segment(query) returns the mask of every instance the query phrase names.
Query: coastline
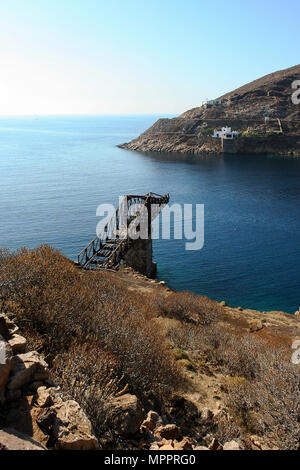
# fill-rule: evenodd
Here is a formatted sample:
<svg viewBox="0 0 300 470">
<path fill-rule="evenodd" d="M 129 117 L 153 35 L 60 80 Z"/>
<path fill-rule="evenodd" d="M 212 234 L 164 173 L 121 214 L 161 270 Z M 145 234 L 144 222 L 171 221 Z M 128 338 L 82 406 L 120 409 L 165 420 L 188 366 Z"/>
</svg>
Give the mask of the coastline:
<svg viewBox="0 0 300 470">
<path fill-rule="evenodd" d="M 128 283 L 130 290 L 139 290 L 143 292 L 150 292 L 154 289 L 160 289 L 165 293 L 178 292 L 182 292 L 184 291 L 172 289 L 170 286 L 168 286 L 164 280 L 150 278 L 125 265 L 121 265 L 117 270 L 109 270 L 109 272 L 114 274 L 121 281 Z M 295 317 L 295 313 L 289 313 L 282 310 L 278 310 L 262 311 L 246 307 L 234 307 L 229 305 L 226 300 L 220 301 L 210 298 L 204 293 L 200 294 L 195 294 L 193 295 L 204 297 L 219 305 L 227 311 L 234 312 L 238 315 L 249 313 L 251 318 L 252 314 L 255 319 L 262 317 L 266 318 L 269 316 L 276 316 L 286 318 Z M 189 292 L 193 294 L 192 291 L 187 291 Z"/>
<path fill-rule="evenodd" d="M 221 140 L 217 140 L 210 137 L 197 136 L 191 137 L 172 136 L 165 134 L 158 136 L 153 136 L 147 134 L 131 141 L 117 146 L 118 148 L 144 152 L 173 153 L 177 153 L 199 155 L 209 155 L 213 154 L 217 155 L 228 154 L 260 155 L 264 156 L 268 155 L 283 156 L 300 157 L 300 135 L 285 135 L 240 137 L 231 141 L 226 144 L 227 148 L 222 148 Z"/>
</svg>

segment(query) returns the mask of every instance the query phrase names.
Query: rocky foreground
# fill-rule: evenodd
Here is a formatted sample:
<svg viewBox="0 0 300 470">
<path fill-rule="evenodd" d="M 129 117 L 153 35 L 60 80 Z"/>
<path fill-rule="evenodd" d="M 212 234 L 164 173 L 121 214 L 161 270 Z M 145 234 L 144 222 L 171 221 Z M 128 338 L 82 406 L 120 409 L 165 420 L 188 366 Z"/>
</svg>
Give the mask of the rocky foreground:
<svg viewBox="0 0 300 470">
<path fill-rule="evenodd" d="M 18 326 L 6 315 L 0 313 L 0 337 L 2 352 L 5 348 L 5 362 L 0 365 L 0 391 L 1 409 L 0 446 L 1 450 L 44 450 L 48 447 L 63 450 L 88 450 L 99 449 L 98 441 L 92 432 L 91 424 L 84 412 L 74 400 L 65 400 L 60 393 L 60 389 L 50 377 L 50 372 L 47 364 L 41 355 L 35 351 L 26 352 L 26 339 L 18 333 Z"/>
<path fill-rule="evenodd" d="M 214 450 L 241 450 L 245 449 L 260 450 L 279 449 L 276 445 L 264 442 L 264 438 L 250 434 L 245 442 L 245 437 L 232 439 L 228 431 L 228 441 L 220 442 L 218 427 L 225 419 L 226 426 L 234 426 L 234 422 L 224 402 L 222 389 L 224 376 L 207 364 L 199 370 L 196 361 L 189 358 L 187 354 L 179 350 L 178 359 L 186 369 L 187 380 L 194 382 L 192 389 L 173 393 L 165 404 L 160 402 L 157 397 L 153 397 L 153 410 L 147 411 L 137 396 L 127 392 L 127 386 L 108 402 L 106 424 L 111 430 L 98 439 L 94 434 L 90 420 L 76 401 L 66 399 L 60 388 L 53 380 L 47 364 L 41 355 L 35 351 L 27 351 L 27 342 L 12 319 L 13 315 L 1 313 L 0 318 L 0 343 L 5 353 L 5 361 L 0 366 L 0 398 L 1 402 L 0 431 L 0 450 L 96 450 L 117 448 L 126 449 L 177 451 L 194 450 L 199 451 Z M 223 301 L 220 305 L 224 313 L 224 325 L 230 323 L 243 332 L 262 335 L 272 342 L 277 339 L 283 344 L 300 337 L 300 311 L 293 317 L 282 312 L 264 313 L 249 310 L 230 308 Z M 172 291 L 161 282 L 151 280 L 127 267 L 112 276 L 125 283 L 131 291 L 148 293 L 159 292 L 165 295 Z M 158 318 L 158 323 L 163 330 L 168 330 L 171 322 L 180 329 L 180 321 Z"/>
<path fill-rule="evenodd" d="M 262 450 L 267 449 L 296 450 L 300 448 L 299 414 L 300 410 L 299 365 L 290 358 L 299 358 L 296 341 L 300 341 L 300 312 L 290 315 L 283 312 L 260 312 L 242 307 L 236 308 L 187 292 L 175 292 L 162 282 L 151 280 L 123 265 L 117 272 L 84 272 L 76 270 L 73 263 L 51 247 L 41 246 L 34 250 L 22 250 L 14 255 L 4 251 L 0 257 L 0 409 L 0 449 L 5 450 L 21 449 L 36 450 L 191 450 Z"/>
<path fill-rule="evenodd" d="M 300 105 L 292 103 L 292 96 L 295 91 L 292 87 L 293 82 L 300 79 L 300 65 L 297 66 L 270 74 L 218 98 L 216 104 L 207 104 L 192 109 L 173 119 L 159 119 L 156 123 L 137 138 L 128 143 L 120 145 L 121 148 L 140 151 L 171 152 L 201 154 L 217 154 L 223 151 L 220 139 L 215 139 L 211 137 L 213 130 L 227 126 L 241 133 L 233 147 L 229 150 L 233 153 L 300 155 Z M 265 121 L 266 116 L 270 121 Z"/>
<path fill-rule="evenodd" d="M 77 402 L 73 400 L 64 400 L 59 388 L 50 377 L 50 372 L 47 364 L 39 353 L 35 351 L 26 352 L 26 339 L 18 333 L 18 328 L 12 320 L 6 315 L 0 313 L 0 336 L 2 352 L 5 348 L 5 362 L 0 365 L 0 393 L 1 405 L 0 450 L 46 450 L 50 449 L 65 450 L 99 450 L 101 445 L 93 434 L 91 423 Z M 209 439 L 208 446 L 197 445 L 189 438 L 183 435 L 179 427 L 175 424 L 168 424 L 169 418 L 165 416 L 161 417 L 156 411 L 150 411 L 146 414 L 141 403 L 136 396 L 124 392 L 115 397 L 110 404 L 108 412 L 108 419 L 110 426 L 122 439 L 140 439 L 140 444 L 131 441 L 131 446 L 137 445 L 141 448 L 148 448 L 152 450 L 240 450 L 240 444 L 235 441 L 228 442 L 223 446 L 215 439 Z M 205 426 L 213 423 L 214 415 L 211 410 L 205 408 L 200 415 L 197 408 L 183 398 L 179 398 L 183 407 L 189 408 L 189 415 L 194 414 Z"/>
</svg>

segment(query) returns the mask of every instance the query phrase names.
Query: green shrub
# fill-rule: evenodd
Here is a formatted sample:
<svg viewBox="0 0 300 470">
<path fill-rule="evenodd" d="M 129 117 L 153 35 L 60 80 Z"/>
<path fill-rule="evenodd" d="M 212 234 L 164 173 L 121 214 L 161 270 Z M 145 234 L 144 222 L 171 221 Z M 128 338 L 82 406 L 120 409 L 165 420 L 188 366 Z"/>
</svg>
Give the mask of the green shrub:
<svg viewBox="0 0 300 470">
<path fill-rule="evenodd" d="M 200 134 L 204 136 L 209 136 L 213 135 L 214 131 L 214 129 L 212 128 L 205 128 L 200 130 Z"/>
<path fill-rule="evenodd" d="M 179 348 L 176 348 L 172 350 L 172 351 L 177 361 L 182 359 L 189 360 L 190 360 L 189 356 L 188 356 L 187 352 Z"/>
</svg>

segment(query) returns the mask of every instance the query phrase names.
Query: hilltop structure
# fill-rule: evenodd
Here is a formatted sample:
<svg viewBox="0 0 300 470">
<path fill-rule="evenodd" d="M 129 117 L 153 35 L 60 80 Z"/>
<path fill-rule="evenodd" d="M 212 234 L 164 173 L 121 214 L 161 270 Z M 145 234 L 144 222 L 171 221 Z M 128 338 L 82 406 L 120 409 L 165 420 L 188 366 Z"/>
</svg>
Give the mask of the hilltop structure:
<svg viewBox="0 0 300 470">
<path fill-rule="evenodd" d="M 216 100 L 209 101 L 199 107 L 194 108 L 173 119 L 159 119 L 156 123 L 137 138 L 128 143 L 120 145 L 121 148 L 143 151 L 170 152 L 175 152 L 199 154 L 204 153 L 221 153 L 225 150 L 220 139 L 213 138 L 214 130 L 225 127 L 233 129 L 240 134 L 231 147 L 232 153 L 266 154 L 279 154 L 300 155 L 300 105 L 297 100 L 293 99 L 295 95 L 295 84 L 300 78 L 300 65 L 270 74 L 224 95 Z"/>
</svg>

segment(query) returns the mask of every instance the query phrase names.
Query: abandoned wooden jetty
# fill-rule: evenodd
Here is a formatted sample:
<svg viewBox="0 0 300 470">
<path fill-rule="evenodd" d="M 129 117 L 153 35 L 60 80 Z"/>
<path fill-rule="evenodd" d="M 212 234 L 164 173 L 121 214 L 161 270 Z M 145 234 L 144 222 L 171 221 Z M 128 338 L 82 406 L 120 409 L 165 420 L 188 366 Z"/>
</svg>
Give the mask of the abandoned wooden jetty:
<svg viewBox="0 0 300 470">
<path fill-rule="evenodd" d="M 152 222 L 158 215 L 163 208 L 169 201 L 169 193 L 166 193 L 164 196 L 150 192 L 144 195 L 125 195 L 109 221 L 104 227 L 100 234 L 89 243 L 78 255 L 78 262 L 75 263 L 77 267 L 84 269 L 116 269 L 119 265 L 123 263 L 144 274 L 150 277 L 155 274 L 156 266 L 152 258 L 153 254 L 152 249 Z M 142 225 L 146 228 L 146 238 L 133 236 L 133 231 L 135 235 Z"/>
</svg>

